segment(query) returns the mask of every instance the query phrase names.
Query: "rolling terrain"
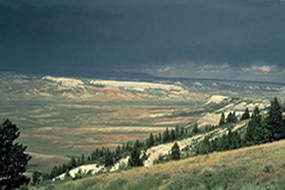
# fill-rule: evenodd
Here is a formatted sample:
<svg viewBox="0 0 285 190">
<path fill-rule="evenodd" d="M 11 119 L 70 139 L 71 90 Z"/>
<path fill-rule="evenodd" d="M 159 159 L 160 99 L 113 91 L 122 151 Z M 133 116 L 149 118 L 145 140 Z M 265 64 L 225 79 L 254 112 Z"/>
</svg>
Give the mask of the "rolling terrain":
<svg viewBox="0 0 285 190">
<path fill-rule="evenodd" d="M 77 156 L 83 153 L 89 153 L 99 147 L 106 147 L 113 148 L 120 144 L 138 139 L 145 139 L 151 133 L 157 133 L 176 126 L 190 127 L 197 122 L 200 127 L 217 124 L 223 111 L 226 115 L 234 110 L 239 117 L 247 106 L 251 112 L 255 106 L 259 106 L 264 112 L 269 104 L 269 99 L 274 95 L 284 99 L 284 86 L 280 84 L 228 81 L 199 80 L 155 79 L 151 81 L 144 81 L 140 79 L 127 80 L 80 78 L 26 75 L 11 73 L 0 73 L 0 118 L 10 118 L 20 129 L 22 134 L 20 140 L 26 145 L 33 158 L 29 166 L 29 170 L 49 171 L 55 165 L 66 162 L 70 156 Z M 168 152 L 169 147 L 163 151 Z M 46 166 L 48 160 L 50 165 Z M 156 153 L 156 157 L 160 154 Z"/>
</svg>

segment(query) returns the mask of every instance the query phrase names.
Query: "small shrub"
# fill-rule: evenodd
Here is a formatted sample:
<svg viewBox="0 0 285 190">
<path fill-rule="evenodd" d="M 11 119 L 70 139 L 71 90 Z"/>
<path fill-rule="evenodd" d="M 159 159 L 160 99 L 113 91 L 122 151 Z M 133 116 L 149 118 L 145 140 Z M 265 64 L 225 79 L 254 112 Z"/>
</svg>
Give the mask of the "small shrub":
<svg viewBox="0 0 285 190">
<path fill-rule="evenodd" d="M 221 171 L 210 170 L 206 171 L 202 174 L 204 179 L 204 183 L 205 187 L 209 190 L 212 190 L 214 187 L 217 188 L 227 189 L 230 183 L 232 183 L 234 179 L 238 176 L 237 172 L 236 172 L 231 169 L 225 169 Z"/>
<path fill-rule="evenodd" d="M 117 180 L 110 182 L 111 183 L 107 186 L 106 190 L 118 190 L 123 188 L 128 182 L 126 179 L 117 179 Z"/>
<path fill-rule="evenodd" d="M 180 189 L 178 190 L 194 189 L 198 189 L 199 185 L 200 187 L 201 182 L 198 176 L 197 175 L 185 174 L 176 177 L 169 182 L 166 186 L 165 190 L 175 190 Z"/>
<path fill-rule="evenodd" d="M 241 190 L 276 190 L 285 189 L 281 187 L 282 186 L 272 185 L 268 186 L 260 185 L 246 184 L 245 186 L 244 184 L 241 188 Z"/>
<path fill-rule="evenodd" d="M 127 189 L 130 190 L 147 190 L 156 189 L 160 186 L 162 182 L 162 178 L 158 176 L 152 176 L 148 177 L 139 182 L 140 183 L 132 184 L 128 185 Z"/>
<path fill-rule="evenodd" d="M 20 190 L 28 190 L 29 189 L 27 185 L 25 184 L 23 185 L 22 185 L 17 189 Z"/>
<path fill-rule="evenodd" d="M 164 163 L 170 161 L 171 159 L 169 155 L 162 155 L 160 154 L 158 158 L 159 159 L 154 160 L 153 163 L 154 165 Z"/>
<path fill-rule="evenodd" d="M 42 179 L 42 176 L 40 172 L 36 171 L 34 172 L 33 172 L 32 176 L 32 180 L 31 184 L 34 185 L 36 185 L 40 183 Z"/>
<path fill-rule="evenodd" d="M 271 164 L 266 164 L 263 169 L 264 172 L 267 173 L 272 173 L 276 170 L 274 170 L 274 166 Z"/>
<path fill-rule="evenodd" d="M 56 190 L 56 189 L 55 185 L 49 185 L 44 189 L 47 190 Z"/>
</svg>

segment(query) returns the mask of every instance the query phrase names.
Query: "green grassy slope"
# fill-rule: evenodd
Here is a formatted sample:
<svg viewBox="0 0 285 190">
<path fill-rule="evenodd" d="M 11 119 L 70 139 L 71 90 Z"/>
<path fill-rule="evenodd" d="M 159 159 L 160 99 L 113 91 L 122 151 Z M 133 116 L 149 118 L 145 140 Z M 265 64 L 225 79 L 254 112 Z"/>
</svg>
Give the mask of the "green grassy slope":
<svg viewBox="0 0 285 190">
<path fill-rule="evenodd" d="M 156 189 L 215 189 L 241 189 L 245 190 L 258 189 L 285 189 L 285 140 L 282 141 L 256 146 L 225 152 L 214 153 L 207 155 L 203 155 L 182 160 L 152 166 L 148 168 L 143 167 L 119 172 L 86 177 L 78 180 L 61 182 L 48 184 L 40 187 L 31 187 L 31 189 L 93 189 L 117 189 L 143 190 Z"/>
</svg>

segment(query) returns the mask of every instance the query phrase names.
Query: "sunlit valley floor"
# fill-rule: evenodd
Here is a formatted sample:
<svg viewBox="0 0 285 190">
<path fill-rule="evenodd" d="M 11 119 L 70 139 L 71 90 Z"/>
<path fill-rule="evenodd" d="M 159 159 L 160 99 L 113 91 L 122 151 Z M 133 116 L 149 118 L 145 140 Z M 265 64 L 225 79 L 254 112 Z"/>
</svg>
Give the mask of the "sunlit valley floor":
<svg viewBox="0 0 285 190">
<path fill-rule="evenodd" d="M 247 106 L 252 111 L 256 105 L 264 111 L 269 105 L 271 98 L 275 96 L 283 100 L 285 96 L 285 88 L 283 84 L 258 83 L 250 82 L 203 80 L 157 80 L 149 82 L 138 80 L 134 81 L 102 80 L 79 78 L 71 78 L 44 76 L 37 76 L 5 73 L 1 73 L 0 82 L 1 86 L 0 118 L 8 118 L 18 125 L 21 131 L 20 141 L 28 147 L 28 151 L 33 157 L 28 167 L 29 171 L 37 170 L 47 172 L 51 170 L 53 166 L 67 162 L 71 156 L 79 156 L 83 153 L 87 154 L 99 147 L 108 147 L 112 149 L 121 144 L 126 142 L 145 139 L 151 133 L 163 132 L 167 126 L 170 129 L 177 126 L 188 127 L 197 122 L 201 126 L 218 124 L 222 112 L 228 113 L 235 111 L 239 117 Z"/>
</svg>

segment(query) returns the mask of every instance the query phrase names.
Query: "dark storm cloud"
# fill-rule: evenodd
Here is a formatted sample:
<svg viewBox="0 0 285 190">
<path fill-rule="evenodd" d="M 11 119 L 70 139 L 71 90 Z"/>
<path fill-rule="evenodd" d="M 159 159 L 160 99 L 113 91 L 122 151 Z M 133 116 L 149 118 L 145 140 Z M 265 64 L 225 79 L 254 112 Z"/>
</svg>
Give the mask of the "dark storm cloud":
<svg viewBox="0 0 285 190">
<path fill-rule="evenodd" d="M 211 71 L 217 66 L 229 65 L 227 76 L 233 75 L 232 70 L 238 69 L 243 72 L 248 72 L 262 66 L 281 68 L 285 60 L 285 6 L 282 2 L 274 0 L 210 0 L 193 1 L 175 0 L 128 0 L 116 1 L 112 0 L 100 1 L 84 0 L 80 1 L 70 0 L 55 0 L 49 1 L 33 0 L 19 1 L 15 0 L 5 4 L 6 0 L 0 0 L 0 48 L 1 70 L 12 70 L 38 72 L 52 72 L 81 73 L 99 70 L 111 71 L 115 69 L 132 71 L 138 69 L 151 70 L 165 71 L 166 76 L 173 68 L 173 75 L 179 75 L 179 67 L 191 69 L 190 67 L 200 66 L 197 71 L 205 72 L 205 68 Z M 161 70 L 168 67 L 172 69 Z"/>
</svg>

